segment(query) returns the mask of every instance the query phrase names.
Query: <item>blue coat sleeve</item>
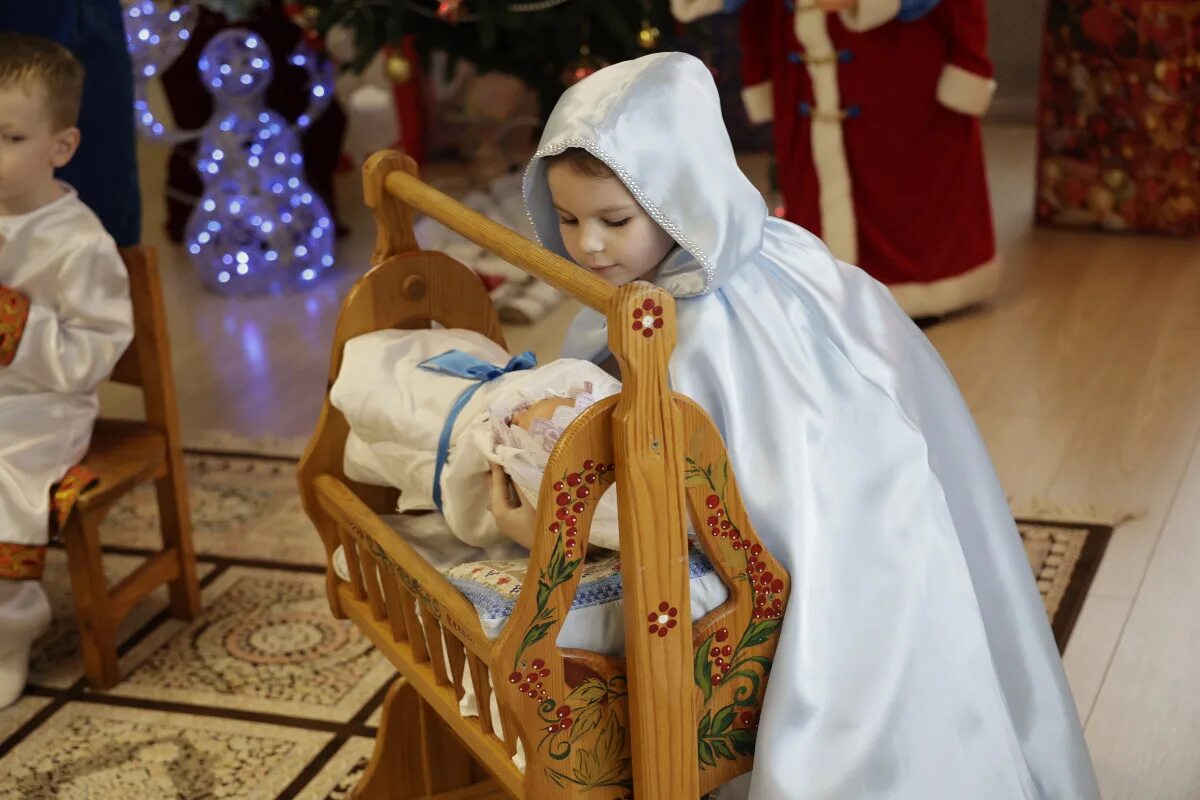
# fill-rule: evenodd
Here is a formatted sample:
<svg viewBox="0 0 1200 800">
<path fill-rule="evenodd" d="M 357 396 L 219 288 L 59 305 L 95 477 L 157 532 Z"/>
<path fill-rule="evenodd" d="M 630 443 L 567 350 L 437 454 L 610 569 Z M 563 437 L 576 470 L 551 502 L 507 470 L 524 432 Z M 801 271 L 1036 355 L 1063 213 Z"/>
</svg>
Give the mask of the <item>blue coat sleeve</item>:
<svg viewBox="0 0 1200 800">
<path fill-rule="evenodd" d="M 903 21 L 910 21 L 918 19 L 926 15 L 934 9 L 942 0 L 901 0 L 901 7 L 896 19 Z"/>
</svg>

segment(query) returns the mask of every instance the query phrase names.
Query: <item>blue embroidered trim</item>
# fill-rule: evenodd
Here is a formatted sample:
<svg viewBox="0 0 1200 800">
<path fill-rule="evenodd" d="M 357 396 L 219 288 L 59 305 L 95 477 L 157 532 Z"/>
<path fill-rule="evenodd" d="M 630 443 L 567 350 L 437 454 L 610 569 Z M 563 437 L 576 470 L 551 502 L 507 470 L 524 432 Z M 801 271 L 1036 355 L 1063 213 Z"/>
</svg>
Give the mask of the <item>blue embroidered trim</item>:
<svg viewBox="0 0 1200 800">
<path fill-rule="evenodd" d="M 520 586 L 514 585 L 513 591 L 503 594 L 489 587 L 467 579 L 448 577 L 449 582 L 457 588 L 475 607 L 482 621 L 489 623 L 507 619 L 514 610 Z M 601 575 L 586 584 L 581 581 L 571 609 L 595 607 L 617 601 L 623 596 L 620 571 Z M 689 555 L 689 579 L 694 580 L 713 573 L 714 569 L 704 554 L 691 551 Z"/>
</svg>

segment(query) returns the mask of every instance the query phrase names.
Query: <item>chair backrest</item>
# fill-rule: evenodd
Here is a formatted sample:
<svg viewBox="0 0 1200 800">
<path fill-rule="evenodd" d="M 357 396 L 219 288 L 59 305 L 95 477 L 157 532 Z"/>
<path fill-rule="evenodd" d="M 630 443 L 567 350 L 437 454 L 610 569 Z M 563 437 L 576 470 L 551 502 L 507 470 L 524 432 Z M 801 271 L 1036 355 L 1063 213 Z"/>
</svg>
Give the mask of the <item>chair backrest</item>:
<svg viewBox="0 0 1200 800">
<path fill-rule="evenodd" d="M 110 381 L 140 387 L 144 397 L 146 421 L 153 427 L 163 430 L 171 444 L 177 446 L 178 418 L 162 289 L 155 250 L 151 247 L 139 245 L 121 249 L 120 254 L 128 272 L 134 324 L 134 338 L 110 375 Z"/>
</svg>

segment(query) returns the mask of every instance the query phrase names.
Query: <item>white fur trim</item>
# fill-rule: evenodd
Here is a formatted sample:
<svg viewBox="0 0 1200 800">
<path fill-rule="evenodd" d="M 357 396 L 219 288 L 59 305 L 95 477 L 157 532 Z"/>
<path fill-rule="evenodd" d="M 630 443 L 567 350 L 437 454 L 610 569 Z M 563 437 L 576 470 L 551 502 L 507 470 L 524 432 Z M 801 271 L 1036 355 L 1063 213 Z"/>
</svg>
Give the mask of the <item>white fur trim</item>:
<svg viewBox="0 0 1200 800">
<path fill-rule="evenodd" d="M 892 20 L 901 10 L 900 0 L 858 0 L 857 5 L 839 12 L 843 24 L 851 31 L 862 32 L 876 28 Z"/>
<path fill-rule="evenodd" d="M 992 260 L 961 274 L 928 283 L 895 284 L 887 287 L 903 310 L 911 317 L 939 316 L 983 302 L 994 295 L 1000 283 L 1001 271 L 999 262 Z"/>
<path fill-rule="evenodd" d="M 990 106 L 997 85 L 994 80 L 978 75 L 953 64 L 946 64 L 943 69 L 937 86 L 936 95 L 938 101 L 948 108 L 970 116 L 980 117 L 984 115 Z"/>
<path fill-rule="evenodd" d="M 670 0 L 670 6 L 673 16 L 680 22 L 687 23 L 699 18 L 721 12 L 725 9 L 722 0 Z"/>
<path fill-rule="evenodd" d="M 757 124 L 769 121 L 773 118 L 773 106 L 772 81 L 767 81 L 742 89 L 742 99 L 750 122 Z"/>
<path fill-rule="evenodd" d="M 822 238 L 834 256 L 849 263 L 856 263 L 858 259 L 856 221 L 853 203 L 852 187 L 844 143 L 842 123 L 840 119 L 840 97 L 838 81 L 838 62 L 834 59 L 816 63 L 806 62 L 814 94 L 814 111 L 810 118 L 813 160 L 818 180 Z M 835 54 L 835 48 L 828 31 L 828 15 L 798 8 L 794 15 L 794 28 L 797 39 L 811 57 Z"/>
</svg>

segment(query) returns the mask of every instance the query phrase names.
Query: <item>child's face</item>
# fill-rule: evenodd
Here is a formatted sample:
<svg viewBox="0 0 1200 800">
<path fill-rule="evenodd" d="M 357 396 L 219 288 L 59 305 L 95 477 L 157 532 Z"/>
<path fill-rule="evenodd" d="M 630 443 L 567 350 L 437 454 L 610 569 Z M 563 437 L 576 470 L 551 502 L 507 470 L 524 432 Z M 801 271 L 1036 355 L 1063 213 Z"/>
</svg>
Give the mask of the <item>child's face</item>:
<svg viewBox="0 0 1200 800">
<path fill-rule="evenodd" d="M 575 401 L 573 397 L 562 398 L 550 397 L 536 402 L 525 408 L 513 413 L 511 419 L 513 424 L 529 432 L 536 420 L 551 420 L 556 409 L 560 407 L 570 407 L 574 405 Z"/>
<path fill-rule="evenodd" d="M 43 195 L 54 188 L 54 170 L 66 164 L 72 157 L 78 144 L 79 132 L 74 126 L 56 132 L 46 101 L 45 89 L 40 84 L 24 85 L 14 84 L 0 88 L 0 213 L 23 213 L 44 202 Z"/>
<path fill-rule="evenodd" d="M 559 214 L 559 227 L 564 244 L 572 259 L 609 283 L 619 286 L 642 278 L 655 269 L 676 243 L 643 209 L 616 177 L 599 178 L 579 173 L 568 163 L 555 163 L 548 168 L 547 177 L 553 202 Z"/>
</svg>

